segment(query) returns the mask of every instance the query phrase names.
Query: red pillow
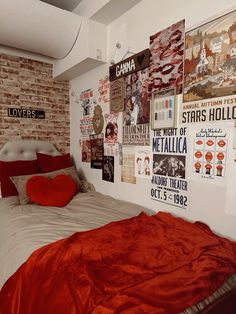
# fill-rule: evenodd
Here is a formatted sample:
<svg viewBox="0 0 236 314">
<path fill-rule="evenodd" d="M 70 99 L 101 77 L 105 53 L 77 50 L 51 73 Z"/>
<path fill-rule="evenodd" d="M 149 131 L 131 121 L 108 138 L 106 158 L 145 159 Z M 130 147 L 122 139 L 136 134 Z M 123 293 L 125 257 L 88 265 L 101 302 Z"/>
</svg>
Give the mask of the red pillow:
<svg viewBox="0 0 236 314">
<path fill-rule="evenodd" d="M 41 153 L 37 153 L 37 157 L 39 165 L 40 170 L 42 173 L 49 172 L 50 172 L 73 166 L 73 164 L 69 153 L 67 154 L 55 156 L 45 154 Z"/>
<path fill-rule="evenodd" d="M 70 201 L 77 191 L 77 186 L 74 180 L 68 175 L 62 174 L 56 176 L 52 179 L 44 176 L 34 176 L 29 179 L 26 184 L 26 192 L 30 199 L 35 203 L 46 206 L 55 206 L 62 207 L 66 205 Z"/>
<path fill-rule="evenodd" d="M 10 179 L 11 176 L 27 175 L 30 174 L 39 173 L 38 162 L 37 160 L 19 160 L 17 161 L 0 161 L 0 175 L 1 193 L 2 197 L 12 196 L 14 195 L 18 195 L 18 193 L 13 183 Z"/>
</svg>

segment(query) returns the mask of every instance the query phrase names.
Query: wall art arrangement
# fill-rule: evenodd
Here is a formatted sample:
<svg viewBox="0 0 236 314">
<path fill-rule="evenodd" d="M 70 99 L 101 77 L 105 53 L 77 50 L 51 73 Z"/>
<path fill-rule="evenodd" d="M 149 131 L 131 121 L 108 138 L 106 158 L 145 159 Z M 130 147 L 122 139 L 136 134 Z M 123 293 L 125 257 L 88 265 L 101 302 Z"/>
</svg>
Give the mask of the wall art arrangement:
<svg viewBox="0 0 236 314">
<path fill-rule="evenodd" d="M 172 128 L 168 129 L 158 129 L 154 131 L 154 135 L 152 145 L 153 163 L 152 168 L 151 191 L 150 189 L 151 198 L 155 200 L 179 207 L 186 209 L 188 205 L 188 185 L 186 171 L 187 147 L 186 128 Z"/>
<path fill-rule="evenodd" d="M 230 169 L 236 158 L 232 158 L 233 142 L 236 149 L 236 139 L 232 139 L 236 129 L 236 10 L 190 30 L 185 35 L 185 20 L 180 21 L 150 36 L 150 49 L 146 49 L 123 60 L 109 67 L 109 82 L 106 78 L 99 80 L 97 105 L 93 100 L 93 89 L 82 92 L 81 96 L 83 115 L 80 121 L 80 127 L 82 138 L 82 162 L 91 162 L 91 168 L 102 169 L 102 179 L 108 182 L 114 182 L 115 166 L 121 166 L 121 182 L 136 184 L 136 179 L 143 178 L 150 181 L 150 199 L 184 209 L 189 209 L 189 197 L 188 184 L 190 180 L 227 187 Z M 107 104 L 109 108 L 103 111 L 102 104 Z"/>
</svg>

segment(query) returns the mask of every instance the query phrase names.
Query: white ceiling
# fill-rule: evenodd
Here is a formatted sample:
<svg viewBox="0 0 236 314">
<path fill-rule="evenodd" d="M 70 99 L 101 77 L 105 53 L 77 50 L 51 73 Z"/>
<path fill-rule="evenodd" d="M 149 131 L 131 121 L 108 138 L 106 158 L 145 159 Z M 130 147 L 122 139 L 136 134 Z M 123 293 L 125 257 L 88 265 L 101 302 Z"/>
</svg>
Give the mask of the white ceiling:
<svg viewBox="0 0 236 314">
<path fill-rule="evenodd" d="M 78 5 L 82 0 L 40 0 L 42 1 L 52 5 L 68 11 L 73 11 Z"/>
</svg>

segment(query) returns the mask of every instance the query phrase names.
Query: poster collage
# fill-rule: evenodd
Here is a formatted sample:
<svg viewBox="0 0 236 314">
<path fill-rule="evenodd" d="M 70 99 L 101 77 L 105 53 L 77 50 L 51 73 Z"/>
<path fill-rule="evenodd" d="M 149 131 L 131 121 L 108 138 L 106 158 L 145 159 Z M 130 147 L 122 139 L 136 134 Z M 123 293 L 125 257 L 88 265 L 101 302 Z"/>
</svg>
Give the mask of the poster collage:
<svg viewBox="0 0 236 314">
<path fill-rule="evenodd" d="M 187 209 L 189 204 L 188 185 L 190 179 L 202 182 L 226 186 L 229 168 L 235 158 L 231 158 L 236 150 L 235 137 L 236 123 L 236 10 L 215 19 L 185 32 L 185 21 L 182 20 L 151 36 L 149 49 L 144 50 L 111 66 L 109 70 L 109 77 L 99 80 L 98 92 L 94 92 L 91 88 L 80 94 L 81 112 L 80 126 L 82 153 L 82 162 L 91 163 L 91 168 L 102 169 L 102 180 L 114 182 L 115 160 L 121 167 L 121 182 L 136 183 L 137 179 L 146 179 L 150 186 L 150 198 L 154 200 L 182 208 Z M 103 112 L 103 104 L 109 104 L 109 112 Z"/>
</svg>

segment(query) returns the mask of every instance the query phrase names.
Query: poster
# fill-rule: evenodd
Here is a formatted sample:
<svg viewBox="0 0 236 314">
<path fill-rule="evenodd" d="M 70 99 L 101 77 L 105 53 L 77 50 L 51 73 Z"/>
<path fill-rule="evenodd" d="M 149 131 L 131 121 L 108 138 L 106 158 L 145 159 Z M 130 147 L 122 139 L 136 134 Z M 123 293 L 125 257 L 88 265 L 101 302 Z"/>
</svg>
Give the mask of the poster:
<svg viewBox="0 0 236 314">
<path fill-rule="evenodd" d="M 143 178 L 150 179 L 151 173 L 151 153 L 150 146 L 138 146 L 136 147 L 135 148 L 135 176 L 139 178 Z"/>
<path fill-rule="evenodd" d="M 171 89 L 169 90 L 163 91 L 161 92 L 153 93 L 152 97 L 151 106 L 151 127 L 152 129 L 163 128 L 171 128 L 176 127 L 177 113 L 177 101 L 175 93 L 175 89 Z"/>
<path fill-rule="evenodd" d="M 219 98 L 213 98 L 190 102 L 192 103 L 183 103 L 180 107 L 179 118 L 179 122 L 183 124 L 197 123 L 208 122 L 219 122 L 236 120 L 236 94 L 232 96 L 227 96 Z"/>
<path fill-rule="evenodd" d="M 151 188 L 150 194 L 152 199 L 185 209 L 188 207 L 188 185 L 186 173 L 187 149 L 186 128 L 172 128 L 168 129 L 160 129 L 154 130 L 154 135 L 152 143 L 152 155 L 153 153 Z"/>
<path fill-rule="evenodd" d="M 125 110 L 123 113 L 123 145 L 141 145 L 143 146 L 150 145 L 150 130 L 149 126 L 150 118 L 150 103 L 148 97 L 148 68 L 133 73 L 125 77 Z"/>
<path fill-rule="evenodd" d="M 80 130 L 82 139 L 89 139 L 90 135 L 93 133 L 93 129 L 92 118 L 91 116 L 83 116 L 80 120 Z"/>
<path fill-rule="evenodd" d="M 182 93 L 183 73 L 184 38 L 185 26 L 185 22 L 186 21 L 182 20 L 161 31 L 150 37 L 150 54 L 149 77 L 149 93 L 150 97 L 154 91 L 160 91 L 172 88 L 176 88 L 176 94 Z"/>
<path fill-rule="evenodd" d="M 229 164 L 228 163 L 228 155 L 232 150 L 232 144 L 233 124 L 227 124 L 221 123 L 219 127 L 218 124 L 201 124 L 201 126 L 195 125 L 191 126 L 189 130 L 189 137 L 191 140 L 189 144 L 189 175 L 191 175 L 192 180 L 225 186 L 227 182 L 227 176 Z"/>
<path fill-rule="evenodd" d="M 91 160 L 91 148 L 90 139 L 84 139 L 86 140 L 82 140 L 82 162 L 90 162 Z"/>
<path fill-rule="evenodd" d="M 80 95 L 80 99 L 82 111 L 82 115 L 85 116 L 91 115 L 92 114 L 93 106 L 95 101 L 94 100 L 93 90 L 91 89 L 87 89 L 89 90 L 82 91 Z"/>
<path fill-rule="evenodd" d="M 110 84 L 108 76 L 107 77 L 100 79 L 99 78 L 98 94 L 97 103 L 100 104 L 104 104 L 109 103 L 110 99 L 110 94 L 109 90 L 110 88 Z"/>
<path fill-rule="evenodd" d="M 134 147 L 130 146 L 123 146 L 123 164 L 121 168 L 121 181 L 123 182 L 127 182 L 132 184 L 136 184 L 135 169 L 135 152 Z"/>
<path fill-rule="evenodd" d="M 118 117 L 118 113 L 105 113 L 105 130 L 104 139 L 104 143 L 116 144 L 118 139 L 118 126 L 117 121 Z"/>
<path fill-rule="evenodd" d="M 112 112 L 114 113 L 105 113 L 104 115 L 105 119 L 105 123 L 104 142 L 104 155 L 111 156 L 117 156 L 118 154 L 118 123 L 117 121 L 118 117 L 118 113 Z"/>
<path fill-rule="evenodd" d="M 102 176 L 102 180 L 110 182 L 114 182 L 114 156 L 103 156 L 103 161 Z"/>
<path fill-rule="evenodd" d="M 94 114 L 92 118 L 93 129 L 95 133 L 96 134 L 100 134 L 102 132 L 104 124 L 104 119 L 102 109 L 100 105 L 96 105 L 94 108 Z"/>
<path fill-rule="evenodd" d="M 234 11 L 204 24 L 186 33 L 185 48 L 185 68 L 184 91 L 183 102 L 189 102 L 232 95 L 236 95 L 236 11 Z"/>
<path fill-rule="evenodd" d="M 91 136 L 90 134 L 91 152 L 91 168 L 100 169 L 102 169 L 103 159 L 103 134 L 95 135 L 97 134 L 92 134 Z"/>
<path fill-rule="evenodd" d="M 124 89 L 124 78 L 120 78 L 110 83 L 110 111 L 118 112 L 122 112 L 124 109 L 124 96 L 125 98 Z"/>
</svg>

